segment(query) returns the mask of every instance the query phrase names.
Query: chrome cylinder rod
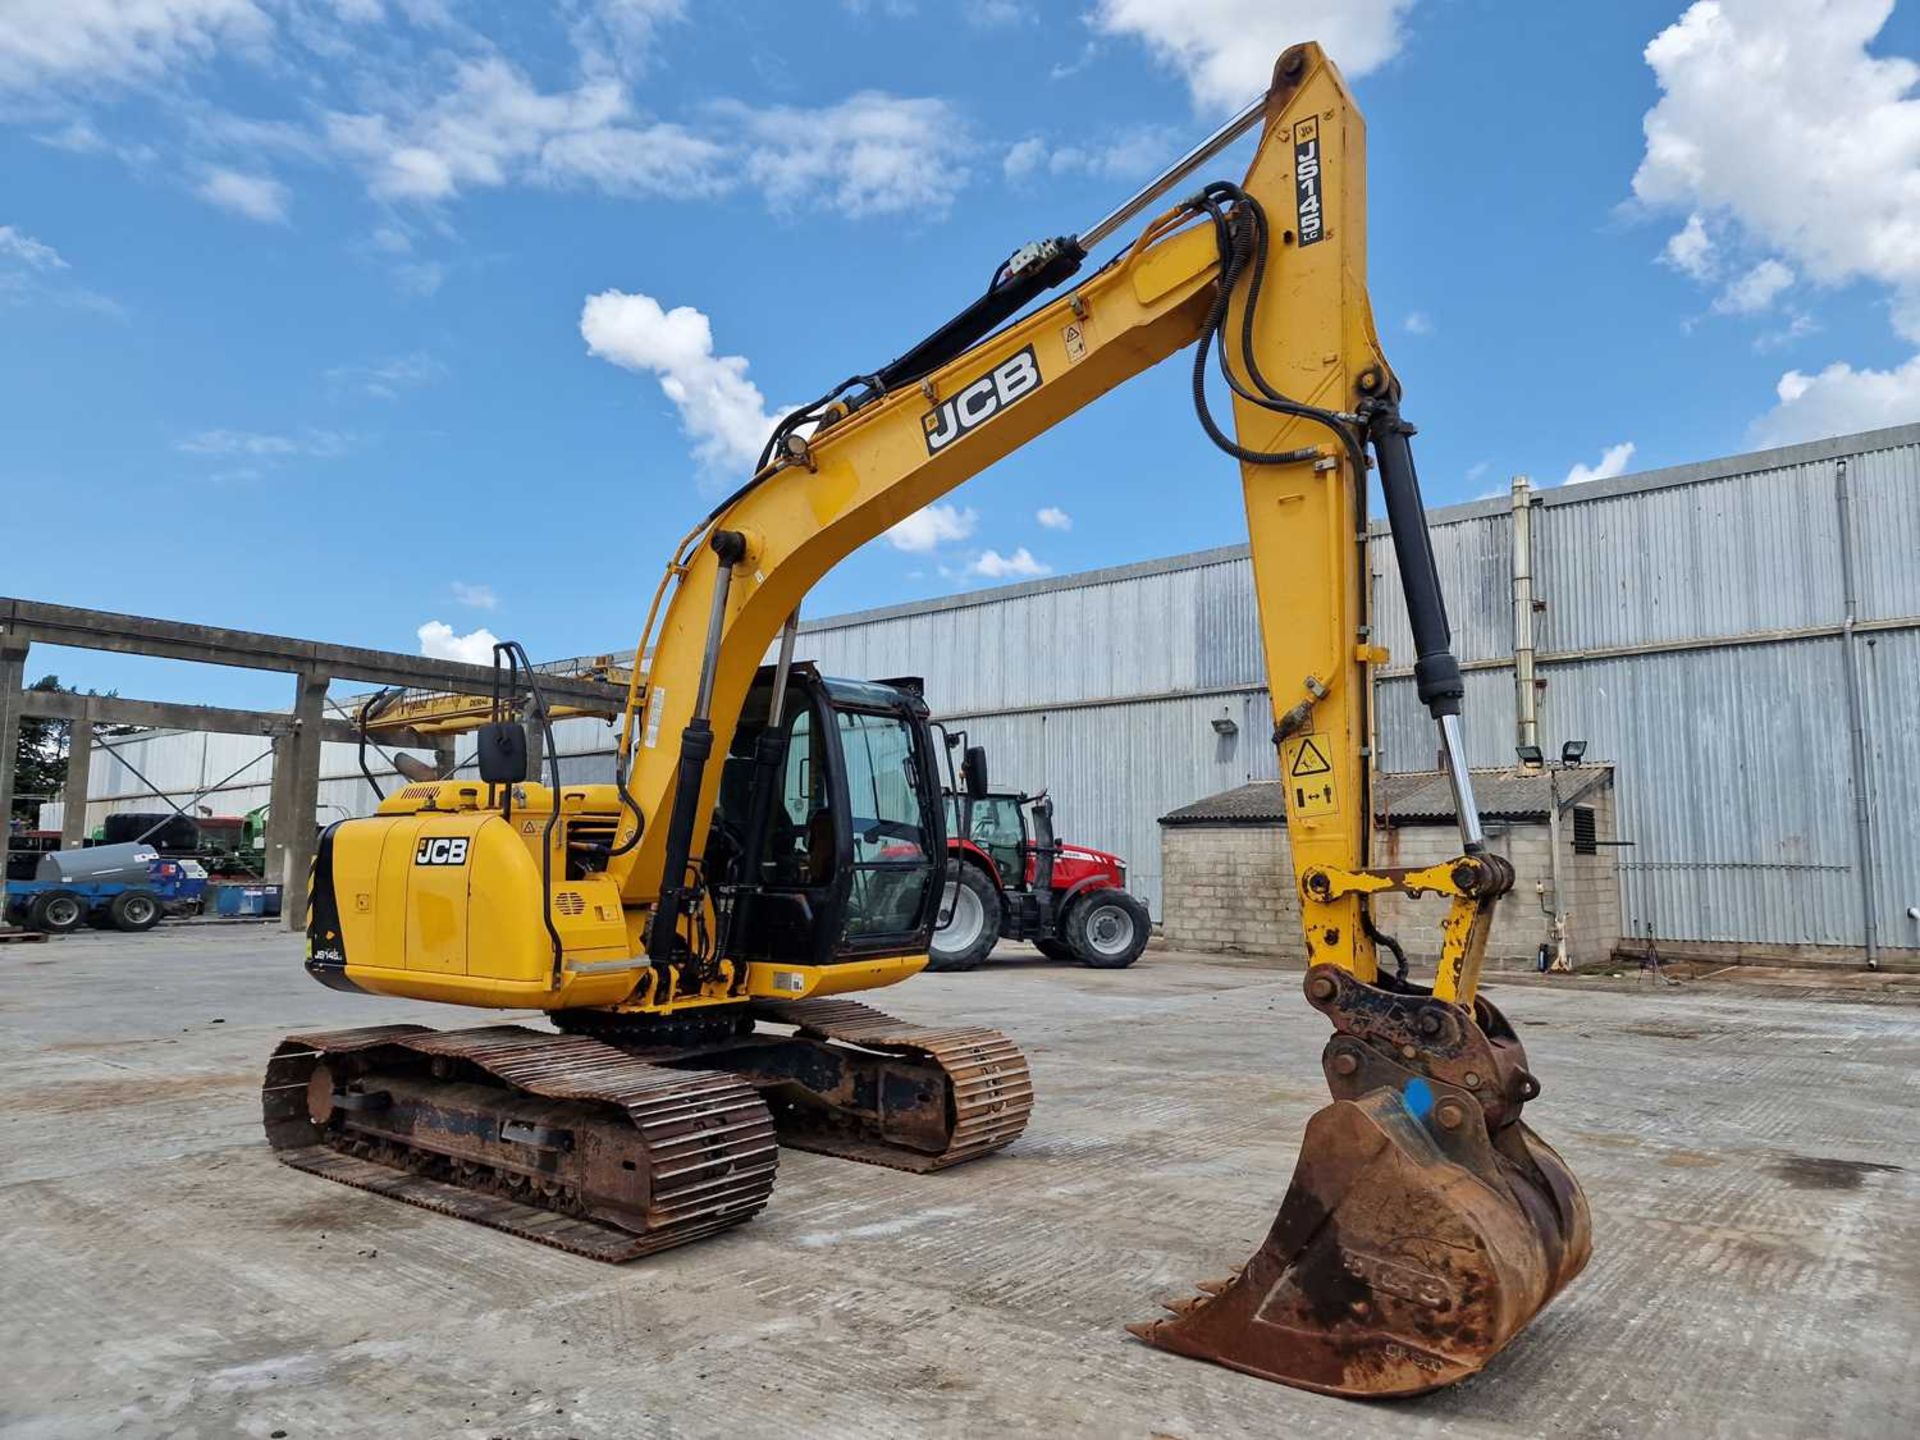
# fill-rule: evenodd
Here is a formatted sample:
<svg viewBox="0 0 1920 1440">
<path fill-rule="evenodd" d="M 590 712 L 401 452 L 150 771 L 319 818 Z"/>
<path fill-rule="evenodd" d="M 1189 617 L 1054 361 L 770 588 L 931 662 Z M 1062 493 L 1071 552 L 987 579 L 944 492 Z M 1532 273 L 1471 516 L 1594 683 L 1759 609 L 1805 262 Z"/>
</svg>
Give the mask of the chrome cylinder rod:
<svg viewBox="0 0 1920 1440">
<path fill-rule="evenodd" d="M 1267 97 L 1263 94 L 1245 107 L 1209 136 L 1163 170 L 1143 188 L 1076 237 L 1081 249 L 1090 252 L 1183 179 L 1256 125 L 1264 112 Z"/>
<path fill-rule="evenodd" d="M 1444 714 L 1437 717 L 1443 760 L 1455 804 L 1460 832 L 1467 854 L 1476 854 L 1484 849 L 1484 836 L 1473 790 L 1460 716 L 1456 714 Z"/>
</svg>

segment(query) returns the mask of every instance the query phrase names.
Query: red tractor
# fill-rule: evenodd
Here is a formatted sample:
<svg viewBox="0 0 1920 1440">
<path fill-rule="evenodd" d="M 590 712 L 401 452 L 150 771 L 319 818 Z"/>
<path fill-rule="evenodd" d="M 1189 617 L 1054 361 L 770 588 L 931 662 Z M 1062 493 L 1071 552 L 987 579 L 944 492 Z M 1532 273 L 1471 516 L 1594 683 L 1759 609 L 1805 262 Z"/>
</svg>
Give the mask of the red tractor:
<svg viewBox="0 0 1920 1440">
<path fill-rule="evenodd" d="M 984 750 L 973 746 L 964 750 L 961 784 L 947 789 L 948 861 L 945 895 L 930 950 L 929 971 L 972 970 L 985 960 L 999 938 L 1030 941 L 1049 958 L 1101 968 L 1127 968 L 1142 954 L 1151 930 L 1146 906 L 1126 890 L 1125 863 L 1111 853 L 1060 842 L 1054 835 L 1052 803 L 1046 796 L 989 791 Z M 950 750 L 964 743 L 963 733 L 947 738 Z"/>
</svg>

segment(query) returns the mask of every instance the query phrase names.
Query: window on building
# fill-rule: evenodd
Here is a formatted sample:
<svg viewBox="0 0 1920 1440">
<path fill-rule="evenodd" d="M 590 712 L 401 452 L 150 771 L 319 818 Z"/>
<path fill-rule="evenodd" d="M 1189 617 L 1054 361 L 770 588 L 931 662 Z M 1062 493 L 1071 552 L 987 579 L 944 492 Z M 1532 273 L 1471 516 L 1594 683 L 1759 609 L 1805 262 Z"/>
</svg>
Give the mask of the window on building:
<svg viewBox="0 0 1920 1440">
<path fill-rule="evenodd" d="M 1576 806 L 1572 808 L 1573 830 L 1573 851 L 1579 855 L 1594 855 L 1598 853 L 1598 846 L 1596 822 L 1596 812 L 1592 807 Z"/>
</svg>

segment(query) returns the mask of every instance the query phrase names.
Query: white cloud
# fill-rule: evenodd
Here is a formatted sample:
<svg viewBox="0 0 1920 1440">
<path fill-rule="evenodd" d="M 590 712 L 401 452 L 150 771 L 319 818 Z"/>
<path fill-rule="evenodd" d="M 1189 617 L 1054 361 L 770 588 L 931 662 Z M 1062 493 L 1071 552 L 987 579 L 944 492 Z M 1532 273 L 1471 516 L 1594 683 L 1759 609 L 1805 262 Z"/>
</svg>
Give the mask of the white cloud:
<svg viewBox="0 0 1920 1440">
<path fill-rule="evenodd" d="M 1045 506 L 1036 511 L 1035 518 L 1038 524 L 1045 528 L 1061 531 L 1071 530 L 1073 522 L 1071 515 L 1063 509 L 1053 506 Z"/>
<path fill-rule="evenodd" d="M 72 282 L 66 273 L 71 267 L 55 248 L 11 225 L 0 225 L 0 307 L 44 303 L 125 321 L 128 315 L 118 301 Z"/>
<path fill-rule="evenodd" d="M 1769 258 L 1759 262 L 1729 283 L 1713 303 L 1714 312 L 1726 314 L 1753 315 L 1769 310 L 1778 296 L 1794 284 L 1796 277 L 1792 269 L 1778 260 Z"/>
<path fill-rule="evenodd" d="M 1402 23 L 1414 0 L 1256 0 L 1099 0 L 1090 20 L 1100 32 L 1137 38 L 1159 59 L 1184 76 L 1197 106 L 1208 109 L 1235 110 L 1268 89 L 1274 61 L 1285 48 L 1306 38 L 1318 39 L 1347 76 L 1360 76 L 1379 68 L 1399 52 L 1402 41 Z"/>
<path fill-rule="evenodd" d="M 410 352 L 373 364 L 332 367 L 325 372 L 327 383 L 337 393 L 353 391 L 375 399 L 395 400 L 403 390 L 421 387 L 443 378 L 447 372 L 446 367 L 433 356 L 424 352 Z"/>
<path fill-rule="evenodd" d="M 749 362 L 739 355 L 715 356 L 710 321 L 700 310 L 684 306 L 668 311 L 649 295 L 608 290 L 585 300 L 579 326 L 591 354 L 627 369 L 655 373 L 663 392 L 678 410 L 683 428 L 695 445 L 695 454 L 710 471 L 742 472 L 753 467 L 778 417 L 769 413 L 763 394 L 747 376 Z"/>
<path fill-rule="evenodd" d="M 1018 142 L 1009 148 L 1003 160 L 1003 171 L 1007 179 L 1017 181 L 1028 178 L 1045 164 L 1049 150 L 1044 140 L 1037 137 L 1029 137 Z"/>
<path fill-rule="evenodd" d="M 243 456 L 261 459 L 279 459 L 295 457 L 334 458 L 346 453 L 349 447 L 348 437 L 331 430 L 309 429 L 296 436 L 213 428 L 177 441 L 175 448 L 182 453 L 200 456 Z"/>
<path fill-rule="evenodd" d="M 1146 126 L 1130 129 L 1108 144 L 1092 147 L 1073 145 L 1052 148 L 1043 140 L 1033 136 L 1010 146 L 1001 163 L 1007 179 L 1017 183 L 1042 173 L 1058 176 L 1081 174 L 1116 180 L 1136 178 L 1155 171 L 1181 148 L 1172 132 L 1163 127 Z"/>
<path fill-rule="evenodd" d="M 571 29 L 572 39 L 587 69 L 613 68 L 628 74 L 638 74 L 649 60 L 657 31 L 664 25 L 685 19 L 685 0 L 592 0 L 585 10 L 577 14 Z"/>
<path fill-rule="evenodd" d="M 326 124 L 330 143 L 365 169 L 371 194 L 380 199 L 426 202 L 448 200 L 464 189 L 498 187 L 517 182 L 559 187 L 583 183 L 615 194 L 705 194 L 724 185 L 715 170 L 723 148 L 671 124 L 637 124 L 623 84 L 609 77 L 590 79 L 572 91 L 543 94 L 510 62 L 492 55 L 457 66 L 452 87 L 421 107 L 396 106 L 388 113 L 329 113 Z"/>
<path fill-rule="evenodd" d="M 885 538 L 895 549 L 909 553 L 923 553 L 932 551 L 940 544 L 968 539 L 974 533 L 978 517 L 974 510 L 946 504 L 934 503 L 908 516 L 885 532 Z"/>
<path fill-rule="evenodd" d="M 989 579 L 1010 579 L 1033 578 L 1051 573 L 1051 567 L 1037 560 L 1026 547 L 1019 547 L 1010 555 L 1001 555 L 997 550 L 989 549 L 981 552 L 968 567 L 969 574 Z"/>
<path fill-rule="evenodd" d="M 901 97 L 868 90 L 828 107 L 810 110 L 784 106 L 756 110 L 731 101 L 717 104 L 713 113 L 738 131 L 746 176 L 777 213 L 824 205 L 852 218 L 913 212 L 941 216 L 971 176 L 966 163 L 971 150 L 963 119 L 944 99 Z"/>
<path fill-rule="evenodd" d="M 967 0 L 963 12 L 969 23 L 980 28 L 1001 28 L 1024 24 L 1033 24 L 1036 18 L 1027 5 L 1014 0 Z"/>
<path fill-rule="evenodd" d="M 1663 249 L 1663 260 L 1674 268 L 1698 281 L 1710 280 L 1718 268 L 1715 245 L 1700 214 L 1692 213 L 1681 230 L 1669 237 Z"/>
<path fill-rule="evenodd" d="M 1637 446 L 1632 442 L 1622 442 L 1606 448 L 1599 462 L 1592 466 L 1582 463 L 1575 464 L 1565 477 L 1564 484 L 1574 484 L 1613 478 L 1625 473 Z"/>
<path fill-rule="evenodd" d="M 1403 322 L 1404 329 L 1408 334 L 1419 337 L 1428 336 L 1434 333 L 1434 324 L 1428 312 L 1416 310 L 1408 313 Z"/>
<path fill-rule="evenodd" d="M 489 585 L 454 581 L 450 586 L 454 599 L 461 605 L 490 611 L 496 609 L 499 603 L 496 592 Z"/>
<path fill-rule="evenodd" d="M 0 259 L 15 261 L 29 269 L 44 272 L 69 268 L 67 263 L 54 248 L 9 225 L 0 226 Z"/>
<path fill-rule="evenodd" d="M 1920 421 L 1920 355 L 1891 370 L 1856 369 L 1845 363 L 1834 363 L 1813 375 L 1790 370 L 1778 381 L 1776 406 L 1753 425 L 1751 433 L 1756 444 L 1770 446 Z"/>
<path fill-rule="evenodd" d="M 212 172 L 197 189 L 197 194 L 215 206 L 245 218 L 265 223 L 283 223 L 287 221 L 290 196 L 287 186 L 269 177 L 243 174 L 229 169 L 219 169 Z"/>
<path fill-rule="evenodd" d="M 22 91 L 56 83 L 88 88 L 153 81 L 176 68 L 201 63 L 230 48 L 254 48 L 268 39 L 274 27 L 253 0 L 9 0 L 0 7 L 0 91 Z"/>
<path fill-rule="evenodd" d="M 1902 291 L 1920 290 L 1920 99 L 1910 98 L 1920 67 L 1907 58 L 1872 56 L 1867 49 L 1891 15 L 1894 0 L 1698 0 L 1646 47 L 1645 55 L 1664 93 L 1643 121 L 1647 150 L 1632 184 L 1639 200 L 1652 207 L 1688 209 L 1691 219 L 1725 217 L 1755 246 L 1787 258 L 1819 284 L 1836 284 L 1863 276 Z"/>
<path fill-rule="evenodd" d="M 422 624 L 416 631 L 423 657 L 459 661 L 475 664 L 491 664 L 497 637 L 484 626 L 464 635 L 456 633 L 451 626 L 437 619 Z"/>
</svg>

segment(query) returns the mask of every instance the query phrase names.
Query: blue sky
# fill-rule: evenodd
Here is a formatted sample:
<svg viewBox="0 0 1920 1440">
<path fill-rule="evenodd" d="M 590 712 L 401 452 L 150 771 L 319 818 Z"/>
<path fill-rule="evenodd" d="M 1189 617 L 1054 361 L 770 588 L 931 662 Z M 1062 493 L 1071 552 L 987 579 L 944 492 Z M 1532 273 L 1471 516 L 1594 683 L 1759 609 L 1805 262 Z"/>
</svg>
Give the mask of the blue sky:
<svg viewBox="0 0 1920 1440">
<path fill-rule="evenodd" d="M 767 417 L 897 353 L 979 292 L 997 262 L 1025 240 L 1082 228 L 1246 97 L 1291 38 L 1321 37 L 1352 76 L 1371 127 L 1372 292 L 1384 339 L 1406 382 L 1430 504 L 1474 498 L 1523 470 L 1545 485 L 1920 417 L 1920 133 L 1914 0 L 1621 0 L 1594 6 L 1498 0 L 820 0 L 574 0 L 553 6 L 430 0 L 6 0 L 0 27 L 0 593 L 400 649 L 456 653 L 482 627 L 549 656 L 629 647 L 669 546 L 733 479 Z M 842 566 L 809 603 L 816 615 L 1238 541 L 1237 477 L 1197 432 L 1175 363 L 1086 412 Z M 280 678 L 49 650 L 33 668 L 134 695 L 280 704 Z"/>
</svg>

